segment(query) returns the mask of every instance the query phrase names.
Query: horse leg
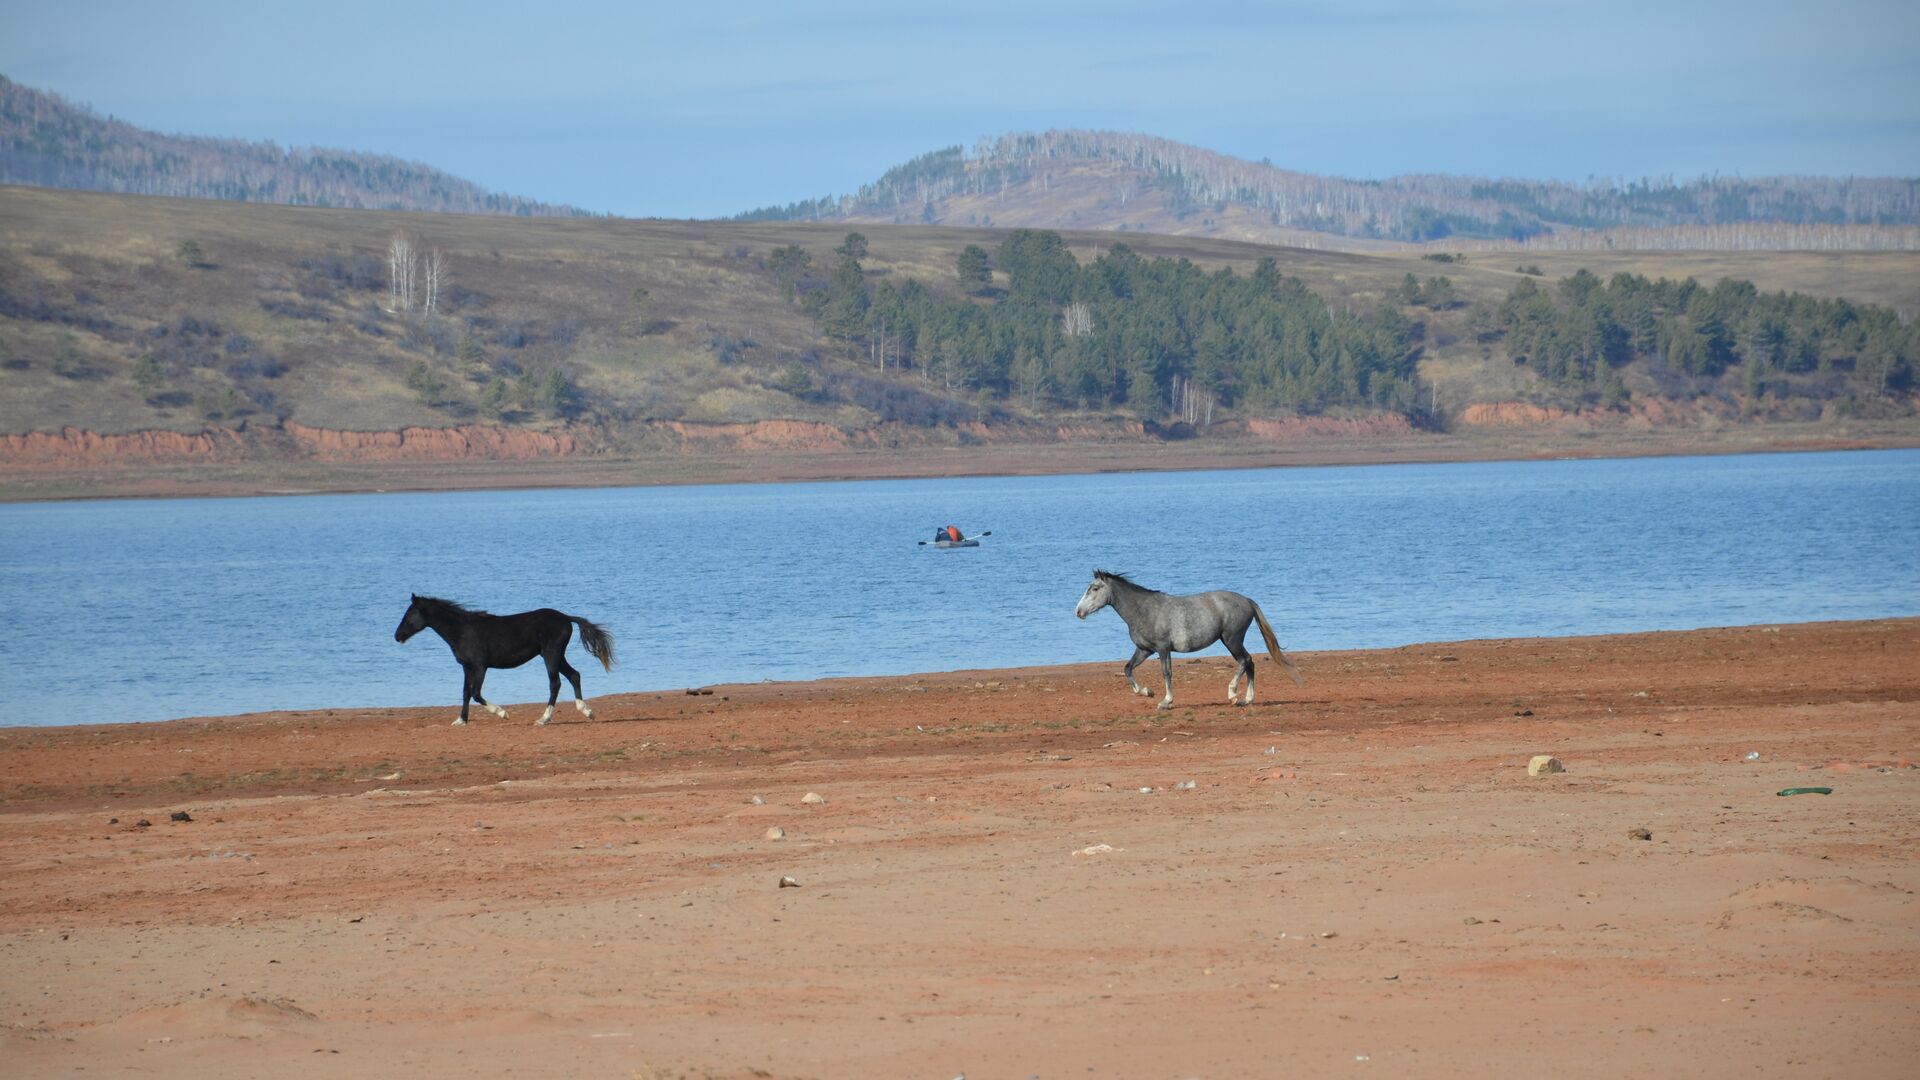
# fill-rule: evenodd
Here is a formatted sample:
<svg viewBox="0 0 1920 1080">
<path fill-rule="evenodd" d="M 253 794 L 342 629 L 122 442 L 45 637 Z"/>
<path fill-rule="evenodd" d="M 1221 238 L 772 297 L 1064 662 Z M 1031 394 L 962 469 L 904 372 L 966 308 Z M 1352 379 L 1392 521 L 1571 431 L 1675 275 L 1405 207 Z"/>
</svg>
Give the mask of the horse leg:
<svg viewBox="0 0 1920 1080">
<path fill-rule="evenodd" d="M 573 688 L 575 696 L 574 703 L 578 711 L 587 719 L 593 719 L 593 711 L 587 705 L 584 699 L 580 674 L 562 655 L 559 659 L 559 670 L 569 681 Z"/>
<path fill-rule="evenodd" d="M 1160 649 L 1160 657 L 1162 662 L 1165 685 L 1165 695 L 1156 708 L 1161 711 L 1166 711 L 1172 709 L 1173 699 L 1172 684 L 1173 672 L 1172 649 Z"/>
<path fill-rule="evenodd" d="M 468 710 L 473 691 L 472 681 L 470 672 L 463 666 L 463 678 L 462 701 L 459 713 L 452 723 L 453 726 L 465 726 L 468 722 Z"/>
<path fill-rule="evenodd" d="M 1251 656 L 1242 644 L 1233 643 L 1227 646 L 1237 662 L 1235 673 L 1228 686 L 1228 699 L 1230 703 L 1238 706 L 1252 703 L 1254 694 L 1254 664 Z M 1245 699 L 1236 700 L 1236 687 L 1243 676 L 1246 681 Z"/>
<path fill-rule="evenodd" d="M 543 726 L 550 723 L 559 690 L 560 681 L 557 665 L 564 664 L 564 660 L 551 653 L 543 654 L 549 681 L 549 698 L 545 710 L 536 723 Z"/>
<path fill-rule="evenodd" d="M 1240 627 L 1238 634 L 1230 631 L 1222 636 L 1222 642 L 1237 662 L 1235 673 L 1228 686 L 1228 701 L 1236 705 L 1252 704 L 1254 691 L 1254 662 L 1244 644 L 1245 627 Z M 1244 699 L 1236 700 L 1236 688 L 1243 676 L 1246 680 L 1246 691 Z"/>
<path fill-rule="evenodd" d="M 490 712 L 500 718 L 505 719 L 508 715 L 505 709 L 487 702 L 481 692 L 487 668 L 483 664 L 470 667 L 468 677 L 471 696 L 474 701 L 479 703 Z"/>
<path fill-rule="evenodd" d="M 1125 666 L 1125 675 L 1129 686 L 1132 693 L 1142 696 L 1151 696 L 1149 690 L 1138 683 L 1133 674 L 1136 667 L 1151 654 L 1150 650 L 1137 647 L 1132 657 Z"/>
</svg>

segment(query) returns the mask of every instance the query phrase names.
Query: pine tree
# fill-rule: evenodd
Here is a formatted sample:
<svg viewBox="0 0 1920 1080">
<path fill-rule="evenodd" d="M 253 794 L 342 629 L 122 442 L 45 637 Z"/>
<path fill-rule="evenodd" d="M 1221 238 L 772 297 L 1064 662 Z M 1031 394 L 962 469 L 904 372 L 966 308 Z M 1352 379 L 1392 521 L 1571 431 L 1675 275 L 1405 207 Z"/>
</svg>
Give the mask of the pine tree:
<svg viewBox="0 0 1920 1080">
<path fill-rule="evenodd" d="M 958 254 L 956 261 L 956 271 L 960 286 L 965 291 L 972 293 L 983 291 L 992 284 L 992 273 L 987 252 L 977 245 L 969 244 Z"/>
</svg>

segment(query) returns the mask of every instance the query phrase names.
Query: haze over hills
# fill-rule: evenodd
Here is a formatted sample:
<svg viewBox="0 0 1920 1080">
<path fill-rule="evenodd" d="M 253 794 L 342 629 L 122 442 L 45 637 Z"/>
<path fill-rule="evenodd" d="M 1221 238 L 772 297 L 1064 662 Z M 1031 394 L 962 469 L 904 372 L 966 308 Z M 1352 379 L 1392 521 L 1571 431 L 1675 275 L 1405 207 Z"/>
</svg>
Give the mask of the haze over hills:
<svg viewBox="0 0 1920 1080">
<path fill-rule="evenodd" d="M 1531 248 L 1912 250 L 1920 244 L 1920 179 L 1794 176 L 1584 183 L 1423 175 L 1368 181 L 1301 173 L 1149 135 L 1100 131 L 1063 130 L 1005 135 L 966 149 L 953 145 L 899 165 L 850 195 L 820 197 L 742 213 L 740 219 L 951 224 L 1133 231 L 1360 249 L 1437 242 L 1456 248 L 1523 244 Z"/>
<path fill-rule="evenodd" d="M 1150 135 L 1104 131 L 1056 130 L 983 139 L 970 150 L 950 145 L 897 166 L 850 194 L 807 199 L 741 213 L 736 220 L 915 224 L 1088 230 L 1196 236 L 1361 251 L 1434 244 L 1455 250 L 1514 246 L 1532 250 L 1920 250 L 1920 178 L 1790 176 L 1567 182 L 1432 175 L 1357 180 L 1299 172 Z M 494 192 L 424 164 L 385 155 L 149 131 L 0 76 L 0 183 L 124 193 L 341 208 L 572 217 L 594 215 L 580 208 Z"/>
<path fill-rule="evenodd" d="M 586 210 L 493 192 L 429 166 L 381 154 L 318 148 L 283 148 L 275 143 L 155 133 L 0 76 L 0 183 L 111 192 L 339 208 L 432 211 L 540 216 L 586 216 Z"/>
</svg>

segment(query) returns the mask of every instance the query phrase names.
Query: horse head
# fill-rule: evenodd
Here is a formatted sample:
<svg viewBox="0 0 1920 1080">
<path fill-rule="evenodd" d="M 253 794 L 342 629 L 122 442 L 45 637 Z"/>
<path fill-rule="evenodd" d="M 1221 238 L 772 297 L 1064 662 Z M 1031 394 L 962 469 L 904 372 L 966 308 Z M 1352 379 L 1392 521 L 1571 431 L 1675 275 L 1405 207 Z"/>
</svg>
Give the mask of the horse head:
<svg viewBox="0 0 1920 1080">
<path fill-rule="evenodd" d="M 1112 593 L 1111 576 L 1107 572 L 1095 569 L 1093 578 L 1076 607 L 1075 611 L 1076 617 L 1083 619 L 1112 603 Z"/>
<path fill-rule="evenodd" d="M 395 641 L 404 643 L 411 637 L 427 627 L 426 618 L 420 599 L 417 595 L 410 594 L 410 605 L 394 633 Z"/>
</svg>

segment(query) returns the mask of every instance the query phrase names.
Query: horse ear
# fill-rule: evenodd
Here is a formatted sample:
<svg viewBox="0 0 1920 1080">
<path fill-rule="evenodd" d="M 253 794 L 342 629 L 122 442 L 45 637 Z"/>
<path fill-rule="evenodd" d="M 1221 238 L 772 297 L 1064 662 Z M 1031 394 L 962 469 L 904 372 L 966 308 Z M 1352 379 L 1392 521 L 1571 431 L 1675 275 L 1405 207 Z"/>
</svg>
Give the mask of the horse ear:
<svg viewBox="0 0 1920 1080">
<path fill-rule="evenodd" d="M 410 600 L 418 601 L 418 598 L 417 594 L 410 593 Z"/>
</svg>

